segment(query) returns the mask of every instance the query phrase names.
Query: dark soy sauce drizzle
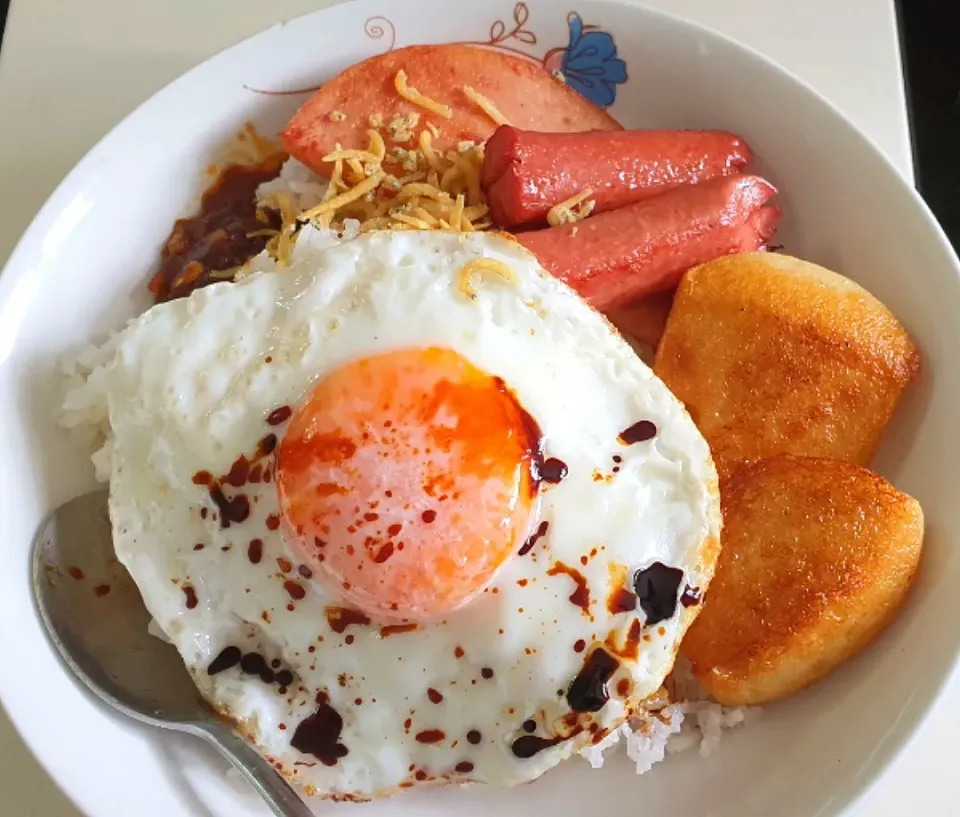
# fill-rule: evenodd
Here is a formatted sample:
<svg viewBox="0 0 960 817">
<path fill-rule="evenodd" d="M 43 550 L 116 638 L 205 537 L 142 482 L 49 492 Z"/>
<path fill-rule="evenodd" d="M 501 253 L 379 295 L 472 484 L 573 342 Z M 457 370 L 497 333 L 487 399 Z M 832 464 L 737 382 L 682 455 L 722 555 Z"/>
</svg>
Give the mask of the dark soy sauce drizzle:
<svg viewBox="0 0 960 817">
<path fill-rule="evenodd" d="M 523 428 L 524 441 L 528 459 L 531 479 L 535 491 L 539 486 L 539 468 L 543 455 L 543 436 L 538 423 L 526 410 L 515 395 L 502 378 L 495 377 L 494 382 L 499 390 L 504 394 L 512 398 L 518 411 L 521 424 Z"/>
<path fill-rule="evenodd" d="M 637 601 L 637 596 L 625 588 L 620 587 L 616 589 L 608 599 L 607 610 L 614 615 L 627 612 L 631 612 L 636 609 Z"/>
<path fill-rule="evenodd" d="M 315 710 L 298 725 L 290 744 L 300 752 L 314 756 L 326 766 L 335 766 L 340 758 L 348 754 L 348 748 L 339 741 L 343 725 L 342 717 L 330 704 L 326 694 L 319 694 Z"/>
<path fill-rule="evenodd" d="M 444 731 L 437 729 L 427 729 L 416 734 L 415 738 L 418 742 L 426 744 L 434 744 L 443 741 L 446 737 Z"/>
<path fill-rule="evenodd" d="M 265 683 L 270 684 L 277 683 L 281 688 L 281 693 L 294 682 L 294 674 L 288 669 L 278 669 L 281 665 L 280 659 L 275 659 L 269 664 L 261 654 L 256 652 L 243 653 L 239 647 L 229 646 L 222 650 L 207 668 L 207 674 L 213 676 L 238 666 L 243 674 L 257 676 Z"/>
<path fill-rule="evenodd" d="M 284 405 L 279 407 L 271 412 L 266 419 L 267 424 L 274 426 L 280 425 L 287 421 L 292 415 L 292 409 L 288 406 Z"/>
<path fill-rule="evenodd" d="M 240 489 L 245 485 L 253 468 L 258 468 L 258 481 L 261 470 L 260 461 L 272 453 L 278 442 L 277 435 L 270 433 L 260 440 L 252 460 L 243 455 L 239 456 L 226 474 L 216 477 L 208 471 L 202 470 L 195 473 L 192 478 L 192 484 L 206 486 L 211 499 L 219 510 L 220 528 L 229 528 L 231 524 L 240 524 L 249 518 L 251 510 L 250 500 L 244 493 L 238 493 L 232 498 L 227 497 L 223 489 L 224 484 Z"/>
<path fill-rule="evenodd" d="M 372 622 L 364 613 L 347 608 L 331 606 L 326 608 L 325 613 L 330 628 L 337 634 L 343 634 L 347 628 L 353 625 L 365 626 Z"/>
<path fill-rule="evenodd" d="M 672 617 L 676 610 L 679 586 L 683 578 L 683 571 L 677 568 L 671 568 L 659 562 L 655 562 L 648 567 L 637 571 L 634 577 L 634 589 L 639 599 L 639 603 L 646 616 L 646 625 L 649 626 Z"/>
<path fill-rule="evenodd" d="M 556 562 L 547 572 L 547 576 L 568 575 L 574 582 L 575 588 L 573 592 L 569 597 L 570 602 L 581 609 L 588 614 L 590 605 L 590 597 L 589 586 L 586 579 L 580 571 L 570 567 L 560 562 Z"/>
<path fill-rule="evenodd" d="M 232 668 L 240 663 L 242 656 L 241 650 L 235 646 L 228 646 L 221 651 L 208 667 L 207 671 L 208 675 L 212 676 Z"/>
<path fill-rule="evenodd" d="M 533 757 L 540 752 L 556 745 L 567 739 L 563 737 L 554 737 L 548 738 L 531 735 L 523 735 L 515 740 L 511 746 L 512 753 L 519 759 L 528 759 Z"/>
<path fill-rule="evenodd" d="M 680 602 L 684 608 L 695 606 L 702 601 L 702 592 L 700 588 L 687 585 L 681 595 Z"/>
<path fill-rule="evenodd" d="M 609 698 L 607 684 L 620 665 L 618 661 L 600 647 L 591 653 L 578 674 L 571 684 L 567 694 L 567 700 L 573 712 L 595 712 L 601 710 Z"/>
<path fill-rule="evenodd" d="M 539 481 L 549 484 L 559 484 L 568 474 L 569 470 L 567 464 L 558 458 L 552 457 L 540 462 L 535 460 L 534 467 L 535 474 Z"/>
<path fill-rule="evenodd" d="M 495 378 L 498 388 L 504 393 L 513 397 L 519 410 L 521 420 L 526 438 L 526 446 L 533 491 L 539 490 L 542 483 L 557 484 L 563 480 L 568 474 L 568 467 L 565 462 L 555 457 L 544 458 L 544 439 L 538 423 L 523 407 L 501 378 Z"/>
<path fill-rule="evenodd" d="M 240 669 L 245 674 L 258 676 L 264 683 L 271 684 L 275 681 L 275 674 L 273 670 L 267 663 L 265 658 L 260 653 L 247 653 L 242 656 L 240 663 Z"/>
<path fill-rule="evenodd" d="M 379 634 L 381 638 L 386 638 L 392 635 L 397 634 L 414 631 L 420 626 L 415 623 L 407 623 L 405 624 L 387 625 L 380 628 Z"/>
<path fill-rule="evenodd" d="M 244 494 L 240 494 L 228 500 L 221 487 L 217 486 L 209 488 L 209 495 L 219 510 L 221 528 L 228 528 L 232 522 L 238 524 L 245 521 L 250 515 L 250 505 L 248 497 Z"/>
<path fill-rule="evenodd" d="M 630 426 L 620 433 L 618 440 L 623 444 L 628 445 L 648 441 L 657 435 L 657 428 L 655 424 L 648 420 L 641 420 Z"/>
<path fill-rule="evenodd" d="M 540 539 L 548 533 L 549 525 L 549 521 L 542 521 L 535 532 L 530 535 L 518 552 L 518 556 L 523 556 L 530 552 Z"/>
</svg>

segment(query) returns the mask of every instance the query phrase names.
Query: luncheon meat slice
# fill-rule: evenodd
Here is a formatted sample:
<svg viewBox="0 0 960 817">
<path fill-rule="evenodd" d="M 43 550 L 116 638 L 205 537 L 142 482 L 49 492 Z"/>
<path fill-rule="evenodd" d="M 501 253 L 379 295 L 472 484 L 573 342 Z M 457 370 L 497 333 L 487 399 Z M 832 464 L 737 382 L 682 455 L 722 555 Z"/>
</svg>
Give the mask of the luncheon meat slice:
<svg viewBox="0 0 960 817">
<path fill-rule="evenodd" d="M 767 204 L 777 190 L 761 177 L 737 174 L 675 189 L 662 195 L 571 224 L 517 234 L 517 240 L 536 256 L 546 269 L 569 285 L 597 309 L 604 310 L 628 304 L 645 295 L 674 288 L 689 268 L 721 256 L 762 249 L 773 235 L 780 216 L 779 208 Z"/>
<path fill-rule="evenodd" d="M 370 126 L 382 123 L 386 131 L 387 152 L 414 149 L 419 133 L 427 121 L 438 130 L 432 145 L 438 151 L 456 150 L 461 141 L 484 142 L 499 124 L 464 89 L 469 88 L 492 103 L 507 122 L 521 128 L 549 132 L 609 131 L 622 129 L 615 119 L 559 80 L 534 60 L 481 47 L 466 45 L 422 45 L 396 49 L 353 65 L 331 79 L 298 110 L 281 134 L 281 140 L 289 153 L 318 173 L 329 177 L 331 168 L 321 158 L 337 148 L 366 148 Z M 408 86 L 448 109 L 449 117 L 427 109 L 404 98 L 397 90 L 396 82 L 399 71 L 405 72 Z M 410 128 L 403 121 L 412 114 L 418 123 Z"/>
</svg>

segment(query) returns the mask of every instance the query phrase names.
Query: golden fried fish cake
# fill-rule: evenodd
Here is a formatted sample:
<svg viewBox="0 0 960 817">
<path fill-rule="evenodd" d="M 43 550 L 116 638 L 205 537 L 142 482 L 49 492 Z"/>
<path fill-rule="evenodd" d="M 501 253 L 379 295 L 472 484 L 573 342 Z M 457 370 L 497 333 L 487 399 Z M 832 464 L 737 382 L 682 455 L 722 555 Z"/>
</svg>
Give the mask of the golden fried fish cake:
<svg viewBox="0 0 960 817">
<path fill-rule="evenodd" d="M 656 357 L 655 372 L 685 404 L 711 446 L 721 478 L 740 463 L 782 453 L 832 458 L 868 466 L 904 388 L 919 371 L 919 353 L 903 328 L 886 307 L 856 283 L 816 265 L 772 252 L 728 256 L 691 269 L 680 284 Z"/>
<path fill-rule="evenodd" d="M 691 661 L 695 677 L 720 703 L 735 706 L 763 704 L 790 695 L 828 674 L 839 664 L 865 647 L 894 617 L 903 601 L 920 559 L 923 535 L 923 514 L 918 502 L 870 471 L 846 462 L 781 455 L 743 466 L 720 486 L 724 523 L 722 553 L 702 611 L 684 639 L 681 650 Z"/>
</svg>

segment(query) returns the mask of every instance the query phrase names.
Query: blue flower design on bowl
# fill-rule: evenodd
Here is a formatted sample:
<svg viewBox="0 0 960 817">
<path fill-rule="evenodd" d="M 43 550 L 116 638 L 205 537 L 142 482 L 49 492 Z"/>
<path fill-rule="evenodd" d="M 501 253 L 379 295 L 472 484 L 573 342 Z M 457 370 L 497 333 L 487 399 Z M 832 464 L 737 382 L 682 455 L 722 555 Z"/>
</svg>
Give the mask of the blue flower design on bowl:
<svg viewBox="0 0 960 817">
<path fill-rule="evenodd" d="M 617 56 L 617 49 L 612 35 L 595 27 L 585 26 L 577 13 L 573 12 L 568 16 L 569 34 L 569 45 L 565 48 L 552 49 L 543 60 L 548 69 L 560 72 L 570 86 L 598 106 L 605 108 L 613 104 L 616 98 L 617 86 L 628 81 L 626 63 Z"/>
</svg>

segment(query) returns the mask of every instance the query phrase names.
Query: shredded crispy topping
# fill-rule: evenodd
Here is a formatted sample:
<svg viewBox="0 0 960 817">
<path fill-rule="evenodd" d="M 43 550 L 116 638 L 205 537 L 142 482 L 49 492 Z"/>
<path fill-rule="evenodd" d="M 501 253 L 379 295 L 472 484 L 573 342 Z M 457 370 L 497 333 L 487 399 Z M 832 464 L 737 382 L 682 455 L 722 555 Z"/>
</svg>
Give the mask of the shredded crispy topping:
<svg viewBox="0 0 960 817">
<path fill-rule="evenodd" d="M 258 235 L 271 236 L 266 246 L 267 251 L 276 259 L 279 267 L 288 266 L 298 226 L 295 207 L 289 194 L 282 192 L 272 194 L 266 204 L 279 211 L 281 218 L 281 230 L 268 229 L 258 230 L 248 234 L 250 236 Z M 268 222 L 268 218 L 261 219 L 258 211 L 257 220 Z"/>
<path fill-rule="evenodd" d="M 466 233 L 490 228 L 489 211 L 480 184 L 485 145 L 461 140 L 455 150 L 441 152 L 434 145 L 441 132 L 430 118 L 452 118 L 452 110 L 409 85 L 405 71 L 398 71 L 394 81 L 399 97 L 423 110 L 392 114 L 389 118 L 378 112 L 368 116 L 367 146 L 343 146 L 339 144 L 321 160 L 332 166 L 328 186 L 319 204 L 297 214 L 291 196 L 277 193 L 263 205 L 281 211 L 281 230 L 258 233 L 271 236 L 266 249 L 284 266 L 288 264 L 299 225 L 309 222 L 341 231 L 347 218 L 359 220 L 361 233 L 376 230 L 440 230 Z M 481 271 L 493 272 L 509 280 L 515 280 L 511 270 L 498 262 L 482 262 L 462 275 L 461 289 L 469 295 L 473 290 L 471 277 Z M 463 89 L 468 98 L 497 124 L 507 122 L 494 103 L 467 86 Z M 571 200 L 557 207 L 566 207 L 569 213 L 560 216 L 567 221 L 583 217 L 593 202 L 581 206 L 583 199 Z M 335 111 L 329 117 L 334 121 L 341 121 Z M 270 223 L 264 212 L 263 223 Z"/>
<path fill-rule="evenodd" d="M 463 86 L 464 94 L 491 119 L 499 126 L 509 124 L 507 119 L 492 101 L 478 92 L 470 86 Z"/>
<path fill-rule="evenodd" d="M 341 150 L 343 149 L 332 152 L 323 157 L 322 161 L 327 162 L 335 162 L 339 160 L 355 161 L 359 163 L 365 162 L 369 163 L 378 164 L 382 161 L 382 158 L 368 151 L 356 149 Z"/>
<path fill-rule="evenodd" d="M 408 79 L 405 71 L 401 69 L 397 73 L 395 79 L 395 87 L 399 95 L 407 101 L 441 117 L 448 119 L 452 118 L 452 111 L 450 107 L 440 103 L 422 94 L 415 88 L 408 85 Z"/>
<path fill-rule="evenodd" d="M 465 143 L 460 144 L 461 151 L 442 154 L 434 150 L 429 129 L 419 132 L 417 149 L 386 148 L 382 135 L 374 130 L 369 131 L 370 144 L 367 149 L 338 147 L 322 159 L 333 165 L 329 186 L 321 203 L 300 214 L 299 222 L 314 221 L 323 226 L 340 229 L 345 218 L 360 220 L 362 233 L 377 229 L 435 229 L 468 232 L 489 227 L 489 223 L 480 222 L 489 212 L 480 187 L 480 171 L 483 159 L 483 147 Z M 385 166 L 399 165 L 405 171 L 402 176 L 386 171 Z"/>
<path fill-rule="evenodd" d="M 588 217 L 593 211 L 597 202 L 593 200 L 588 200 L 594 191 L 588 188 L 574 196 L 553 206 L 548 212 L 547 217 L 548 224 L 552 226 L 578 222 Z"/>
<path fill-rule="evenodd" d="M 373 191 L 383 180 L 386 174 L 383 170 L 377 170 L 373 174 L 346 191 L 327 200 L 304 212 L 299 217 L 301 221 L 307 221 L 327 214 L 331 214 L 344 206 L 360 199 L 368 193 Z"/>
<path fill-rule="evenodd" d="M 495 259 L 485 258 L 477 258 L 469 262 L 461 269 L 458 279 L 458 290 L 470 299 L 476 299 L 477 292 L 474 286 L 474 276 L 480 276 L 484 273 L 490 273 L 500 277 L 511 284 L 516 284 L 518 279 L 514 270 L 503 262 Z"/>
</svg>

